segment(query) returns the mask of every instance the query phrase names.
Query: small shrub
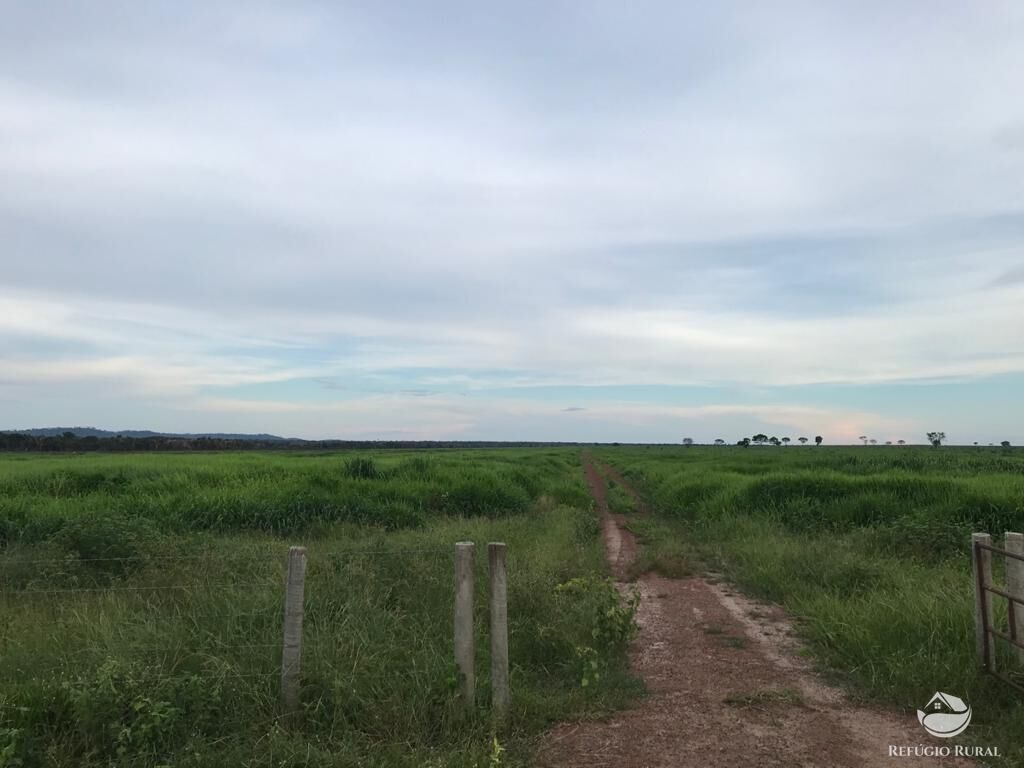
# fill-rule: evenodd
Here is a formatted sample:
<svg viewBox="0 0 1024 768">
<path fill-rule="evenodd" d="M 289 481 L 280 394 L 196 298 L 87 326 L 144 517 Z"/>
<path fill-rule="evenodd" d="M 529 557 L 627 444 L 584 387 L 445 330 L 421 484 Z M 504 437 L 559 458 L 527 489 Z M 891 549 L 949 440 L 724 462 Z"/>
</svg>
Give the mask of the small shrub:
<svg viewBox="0 0 1024 768">
<path fill-rule="evenodd" d="M 624 601 L 610 579 L 594 577 L 579 577 L 558 585 L 555 591 L 563 600 L 565 614 L 571 626 L 589 628 L 589 637 L 574 645 L 574 654 L 580 676 L 581 685 L 585 687 L 597 681 L 621 658 L 628 644 L 638 629 L 635 619 L 636 610 L 640 600 L 638 593 L 633 593 Z"/>
<path fill-rule="evenodd" d="M 130 757 L 169 753 L 189 734 L 206 726 L 212 726 L 222 707 L 221 699 L 223 692 L 219 683 L 208 676 L 184 675 L 172 679 L 160 678 L 159 671 L 148 665 L 110 659 L 91 673 L 82 674 L 63 685 L 63 691 L 80 737 L 90 750 L 104 756 Z"/>
<path fill-rule="evenodd" d="M 140 764 L 160 765 L 192 735 L 216 732 L 233 694 L 225 689 L 221 680 L 208 675 L 184 674 L 168 678 L 154 665 L 110 658 L 97 667 L 64 680 L 36 681 L 15 691 L 0 701 L 0 768 L 49 764 L 52 745 L 58 742 L 68 754 L 101 759 L 104 765 Z"/>
</svg>

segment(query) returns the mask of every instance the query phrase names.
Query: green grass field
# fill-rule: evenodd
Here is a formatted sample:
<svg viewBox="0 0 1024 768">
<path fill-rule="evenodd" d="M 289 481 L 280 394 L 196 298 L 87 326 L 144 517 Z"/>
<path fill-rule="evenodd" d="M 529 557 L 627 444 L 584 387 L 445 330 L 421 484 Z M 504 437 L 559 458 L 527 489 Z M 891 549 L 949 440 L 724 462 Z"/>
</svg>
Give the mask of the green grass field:
<svg viewBox="0 0 1024 768">
<path fill-rule="evenodd" d="M 969 536 L 976 531 L 991 533 L 998 544 L 1005 530 L 1024 531 L 1024 452 L 1018 450 L 939 448 L 650 448 L 603 449 L 598 456 L 623 471 L 644 496 L 653 514 L 634 523 L 645 547 L 645 566 L 674 575 L 687 566 L 718 570 L 751 593 L 784 604 L 799 621 L 799 629 L 825 670 L 864 697 L 898 706 L 911 715 L 938 689 L 966 697 L 975 710 L 969 737 L 979 743 L 999 743 L 1010 758 L 1005 764 L 1024 764 L 1024 696 L 976 668 Z M 1000 648 L 1002 667 L 1024 673 L 1024 665 L 1013 665 L 1007 648 Z M 1002 618 L 1005 622 L 1005 601 L 997 600 Z M 997 557 L 996 578 L 1001 581 L 1001 567 Z"/>
<path fill-rule="evenodd" d="M 0 623 L 0 766 L 513 766 L 528 760 L 533 739 L 553 721 L 611 709 L 638 690 L 623 666 L 628 623 L 610 624 L 606 612 L 615 595 L 606 579 L 598 525 L 573 450 L 306 455 L 291 454 L 0 456 L 0 535 L 2 539 Z M 485 543 L 497 539 L 508 543 L 513 714 L 495 743 L 489 713 Z M 477 541 L 478 712 L 465 717 L 458 701 L 452 647 L 453 543 L 465 539 Z M 284 564 L 289 543 L 308 546 L 301 724 L 285 723 L 278 703 Z"/>
<path fill-rule="evenodd" d="M 0 768 L 47 766 L 526 766 L 537 736 L 555 721 L 613 710 L 641 692 L 623 666 L 630 625 L 607 581 L 599 528 L 574 449 L 332 453 L 267 453 L 0 456 Z M 597 457 L 621 469 L 644 496 L 649 514 L 633 517 L 644 547 L 637 567 L 678 576 L 713 568 L 753 593 L 785 604 L 823 669 L 860 696 L 899 707 L 909 716 L 938 689 L 965 697 L 974 707 L 973 741 L 1000 744 L 1012 764 L 1024 762 L 1024 708 L 1020 694 L 976 670 L 968 535 L 1024 529 L 1024 452 L 999 450 L 888 448 L 619 448 L 596 449 Z M 485 542 L 508 542 L 513 704 L 511 723 L 495 739 L 488 713 Z M 309 551 L 301 723 L 284 722 L 278 703 L 283 571 L 288 544 L 304 544 Z M 461 715 L 451 646 L 452 544 L 462 538 L 477 541 L 478 709 L 471 717 Z M 613 483 L 608 498 L 615 512 L 635 513 L 630 495 Z"/>
</svg>

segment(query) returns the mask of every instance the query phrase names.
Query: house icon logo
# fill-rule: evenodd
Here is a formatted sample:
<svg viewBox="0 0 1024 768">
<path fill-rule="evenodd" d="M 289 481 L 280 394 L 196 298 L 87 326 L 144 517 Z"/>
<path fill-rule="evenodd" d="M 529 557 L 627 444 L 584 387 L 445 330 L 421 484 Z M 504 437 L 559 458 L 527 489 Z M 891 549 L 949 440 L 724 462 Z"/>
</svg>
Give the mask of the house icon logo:
<svg viewBox="0 0 1024 768">
<path fill-rule="evenodd" d="M 964 731 L 970 723 L 972 714 L 971 708 L 961 699 L 948 693 L 936 692 L 923 710 L 917 710 L 918 720 L 928 733 L 933 736 L 943 738 L 950 738 L 958 735 Z"/>
</svg>

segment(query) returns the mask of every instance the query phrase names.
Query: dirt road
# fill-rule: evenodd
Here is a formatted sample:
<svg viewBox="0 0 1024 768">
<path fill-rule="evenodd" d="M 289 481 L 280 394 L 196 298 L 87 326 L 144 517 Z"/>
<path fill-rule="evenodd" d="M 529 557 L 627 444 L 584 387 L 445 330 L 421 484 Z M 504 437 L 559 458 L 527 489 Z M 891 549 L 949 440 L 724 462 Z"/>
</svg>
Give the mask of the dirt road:
<svg viewBox="0 0 1024 768">
<path fill-rule="evenodd" d="M 797 654 L 799 649 L 785 615 L 778 607 L 755 604 L 728 587 L 703 577 L 674 580 L 647 574 L 634 583 L 642 595 L 637 619 L 641 629 L 631 651 L 631 667 L 645 682 L 649 695 L 605 721 L 564 724 L 547 734 L 538 763 L 545 768 L 731 768 L 735 766 L 809 766 L 834 768 L 888 766 L 937 766 L 965 768 L 976 764 L 963 759 L 928 757 L 889 757 L 889 746 L 944 745 L 921 730 L 914 713 L 901 714 L 853 705 L 842 691 L 823 683 Z M 619 484 L 629 489 L 614 472 L 584 456 L 584 467 L 591 491 L 602 514 L 605 545 L 615 578 L 622 580 L 637 551 L 637 543 L 622 517 L 609 514 L 604 474 L 611 472 Z"/>
</svg>

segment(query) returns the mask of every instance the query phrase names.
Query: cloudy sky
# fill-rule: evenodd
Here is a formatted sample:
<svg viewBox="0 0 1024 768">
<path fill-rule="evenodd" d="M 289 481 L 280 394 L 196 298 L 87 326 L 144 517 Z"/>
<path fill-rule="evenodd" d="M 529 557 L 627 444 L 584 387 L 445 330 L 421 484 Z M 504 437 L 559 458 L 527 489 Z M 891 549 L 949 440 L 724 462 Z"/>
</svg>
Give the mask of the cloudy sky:
<svg viewBox="0 0 1024 768">
<path fill-rule="evenodd" d="M 1024 441 L 1024 6 L 1020 2 L 696 3 L 664 2 L 217 2 L 0 2 L 0 428 L 81 425 L 178 431 L 266 431 L 302 437 L 668 441 L 735 439 L 758 432 L 849 442 L 859 435 L 922 442 L 925 430 L 944 429 L 953 442 Z"/>
</svg>

